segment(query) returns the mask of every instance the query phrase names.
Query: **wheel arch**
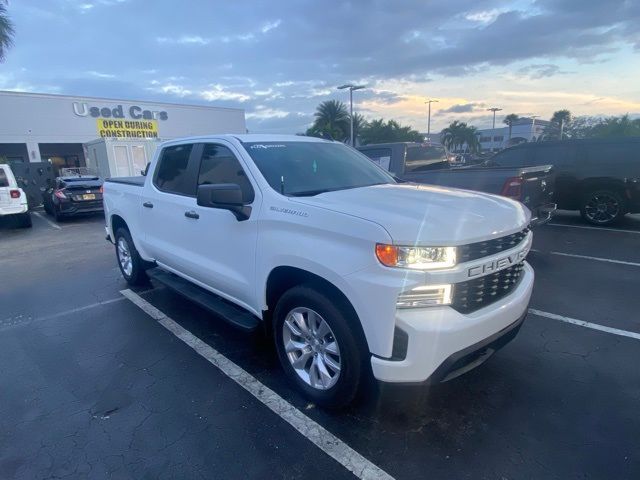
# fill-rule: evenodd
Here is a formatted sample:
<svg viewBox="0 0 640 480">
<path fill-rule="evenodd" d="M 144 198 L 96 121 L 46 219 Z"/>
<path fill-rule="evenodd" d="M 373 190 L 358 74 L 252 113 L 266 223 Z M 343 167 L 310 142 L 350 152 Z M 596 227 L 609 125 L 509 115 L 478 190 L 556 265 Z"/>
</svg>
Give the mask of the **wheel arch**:
<svg viewBox="0 0 640 480">
<path fill-rule="evenodd" d="M 264 325 L 267 333 L 271 334 L 273 326 L 273 312 L 278 301 L 285 292 L 298 285 L 311 285 L 339 305 L 347 314 L 348 319 L 357 332 L 358 339 L 368 348 L 368 343 L 356 310 L 354 306 L 345 293 L 331 281 L 322 276 L 302 268 L 285 265 L 272 268 L 267 278 L 264 291 L 264 299 L 266 308 L 263 312 Z"/>
<path fill-rule="evenodd" d="M 579 204 L 581 208 L 585 198 L 590 193 L 599 190 L 612 190 L 619 194 L 623 202 L 624 210 L 627 210 L 626 204 L 628 199 L 626 195 L 626 189 L 623 181 L 607 177 L 593 177 L 583 180 L 580 184 L 579 193 L 580 191 L 580 197 Z"/>
</svg>

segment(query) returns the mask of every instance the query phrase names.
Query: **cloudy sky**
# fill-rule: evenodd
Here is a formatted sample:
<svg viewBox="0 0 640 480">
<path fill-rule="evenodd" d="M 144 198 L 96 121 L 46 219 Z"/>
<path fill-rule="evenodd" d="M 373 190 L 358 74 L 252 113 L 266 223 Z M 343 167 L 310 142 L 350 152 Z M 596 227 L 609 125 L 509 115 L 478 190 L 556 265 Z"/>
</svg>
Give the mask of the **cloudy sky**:
<svg viewBox="0 0 640 480">
<path fill-rule="evenodd" d="M 640 0 L 519 0 L 511 2 L 492 0 L 397 0 L 363 1 L 273 0 L 264 2 L 195 0 L 181 2 L 173 0 L 12 0 L 8 8 L 16 29 L 15 45 L 0 68 L 0 89 L 239 107 L 245 109 L 249 131 L 294 133 L 306 130 L 318 102 L 329 99 L 349 100 L 346 93 L 335 90 L 336 86 L 350 81 L 368 85 L 369 89 L 356 93 L 356 109 L 368 118 L 394 118 L 421 131 L 426 131 L 426 98 L 439 98 L 432 115 L 432 130 L 439 130 L 455 119 L 469 121 L 480 128 L 490 126 L 491 118 L 486 109 L 494 105 L 504 109 L 502 113 L 533 114 L 548 118 L 555 109 L 567 108 L 577 115 L 640 114 Z"/>
</svg>

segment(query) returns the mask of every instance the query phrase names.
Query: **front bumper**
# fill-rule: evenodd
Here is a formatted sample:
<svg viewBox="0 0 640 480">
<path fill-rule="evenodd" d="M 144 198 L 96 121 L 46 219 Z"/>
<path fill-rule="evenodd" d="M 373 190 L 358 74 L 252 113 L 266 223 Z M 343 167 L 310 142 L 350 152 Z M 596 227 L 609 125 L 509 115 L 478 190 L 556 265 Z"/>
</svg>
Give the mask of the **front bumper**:
<svg viewBox="0 0 640 480">
<path fill-rule="evenodd" d="M 535 227 L 546 224 L 550 221 L 554 213 L 557 209 L 557 203 L 548 203 L 540 206 L 532 213 L 533 215 L 530 224 L 531 227 Z"/>
<path fill-rule="evenodd" d="M 406 356 L 400 360 L 372 357 L 371 361 L 374 377 L 380 381 L 398 383 L 412 383 L 447 380 L 467 371 L 482 363 L 491 353 L 504 344 L 497 341 L 515 328 L 512 337 L 506 337 L 506 341 L 513 338 L 526 314 L 533 287 L 534 277 L 533 269 L 526 262 L 520 283 L 508 296 L 486 307 L 469 314 L 462 314 L 448 306 L 417 309 L 396 310 L 396 327 L 407 334 Z"/>
</svg>

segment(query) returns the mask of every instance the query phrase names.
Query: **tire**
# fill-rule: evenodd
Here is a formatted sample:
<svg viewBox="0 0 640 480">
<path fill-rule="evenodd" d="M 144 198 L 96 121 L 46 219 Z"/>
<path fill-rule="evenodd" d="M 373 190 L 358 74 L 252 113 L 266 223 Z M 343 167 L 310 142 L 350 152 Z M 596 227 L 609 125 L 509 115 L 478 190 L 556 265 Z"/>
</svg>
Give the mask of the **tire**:
<svg viewBox="0 0 640 480">
<path fill-rule="evenodd" d="M 32 220 L 31 215 L 30 213 L 21 214 L 18 220 L 18 226 L 22 228 L 32 228 Z"/>
<path fill-rule="evenodd" d="M 348 311 L 310 285 L 300 285 L 289 290 L 279 299 L 274 312 L 274 339 L 279 359 L 288 378 L 311 400 L 321 406 L 329 408 L 340 408 L 350 403 L 356 397 L 364 375 L 368 352 L 365 341 L 359 338 L 350 321 L 356 321 Z M 304 357 L 304 363 L 298 363 L 298 368 L 294 368 L 294 363 Z M 300 348 L 292 348 L 292 341 Z M 325 375 L 318 374 L 324 368 Z"/>
<path fill-rule="evenodd" d="M 56 208 L 54 204 L 53 209 L 53 215 L 56 222 L 59 223 L 63 221 L 64 217 Z"/>
<path fill-rule="evenodd" d="M 130 234 L 128 230 L 124 228 L 120 228 L 116 231 L 115 238 L 115 248 L 117 261 L 122 275 L 129 285 L 134 286 L 142 285 L 148 283 L 148 278 L 145 271 L 146 264 L 139 255 L 136 249 Z"/>
<path fill-rule="evenodd" d="M 614 190 L 606 189 L 600 189 L 591 191 L 584 196 L 581 206 L 580 212 L 583 219 L 592 224 L 602 226 L 610 225 L 619 221 L 626 213 L 624 200 L 622 196 Z"/>
</svg>

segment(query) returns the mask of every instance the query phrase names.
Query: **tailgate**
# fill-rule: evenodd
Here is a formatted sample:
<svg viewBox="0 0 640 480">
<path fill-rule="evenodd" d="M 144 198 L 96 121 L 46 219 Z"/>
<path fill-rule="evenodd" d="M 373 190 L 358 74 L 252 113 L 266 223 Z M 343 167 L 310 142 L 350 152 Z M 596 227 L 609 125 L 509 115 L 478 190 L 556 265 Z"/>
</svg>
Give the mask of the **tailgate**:
<svg viewBox="0 0 640 480">
<path fill-rule="evenodd" d="M 553 170 L 550 164 L 545 166 L 529 167 L 521 169 L 519 177 L 523 179 L 521 202 L 525 204 L 533 213 L 541 206 L 552 202 L 554 190 L 554 179 Z"/>
</svg>

